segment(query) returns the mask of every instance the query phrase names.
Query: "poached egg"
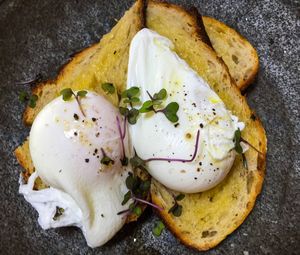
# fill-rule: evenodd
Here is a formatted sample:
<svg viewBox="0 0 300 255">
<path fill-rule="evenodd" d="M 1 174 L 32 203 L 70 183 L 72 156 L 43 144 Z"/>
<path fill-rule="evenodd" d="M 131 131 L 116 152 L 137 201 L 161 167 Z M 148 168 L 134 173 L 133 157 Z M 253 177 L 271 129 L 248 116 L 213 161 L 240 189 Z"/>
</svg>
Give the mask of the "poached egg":
<svg viewBox="0 0 300 255">
<path fill-rule="evenodd" d="M 194 154 L 198 130 L 200 134 L 196 157 L 192 162 L 156 161 L 147 162 L 147 169 L 152 176 L 165 186 L 176 191 L 187 193 L 193 193 L 207 190 L 215 186 L 222 181 L 232 167 L 236 154 L 233 141 L 234 133 L 238 128 L 242 130 L 245 125 L 229 112 L 220 98 L 200 76 L 183 60 L 172 50 L 174 47 L 171 41 L 155 32 L 145 28 L 138 32 L 131 42 L 128 71 L 127 89 L 134 86 L 140 86 L 140 98 L 142 102 L 149 100 L 148 92 L 152 95 L 164 88 L 167 92 L 167 98 L 163 103 L 163 107 L 172 102 L 176 102 L 180 105 L 177 114 L 179 118 L 178 123 L 172 123 L 161 112 L 155 113 L 140 114 L 137 123 L 129 127 L 132 145 L 141 159 L 160 158 L 179 159 L 190 160 Z"/>
<path fill-rule="evenodd" d="M 112 238 L 125 223 L 126 217 L 117 213 L 121 211 L 127 209 L 128 205 L 121 206 L 124 195 L 127 191 L 125 180 L 131 170 L 127 167 L 122 166 L 120 160 L 123 154 L 121 140 L 116 118 L 121 118 L 117 109 L 103 97 L 93 92 L 88 92 L 86 96 L 80 99 L 83 112 L 80 111 L 79 105 L 74 98 L 64 102 L 61 96 L 55 99 L 43 108 L 34 121 L 30 133 L 29 143 L 32 160 L 35 167 L 36 173 L 30 177 L 28 184 L 21 184 L 20 190 L 28 201 L 32 203 L 39 213 L 39 222 L 43 228 L 74 225 L 81 228 L 89 246 L 94 247 L 100 246 Z M 33 190 L 33 182 L 38 175 L 50 188 L 37 191 Z M 104 154 L 114 161 L 108 165 L 100 164 Z M 56 208 L 63 208 L 63 214 L 55 219 Z M 128 141 L 127 135 L 124 139 L 125 149 L 128 156 Z"/>
</svg>

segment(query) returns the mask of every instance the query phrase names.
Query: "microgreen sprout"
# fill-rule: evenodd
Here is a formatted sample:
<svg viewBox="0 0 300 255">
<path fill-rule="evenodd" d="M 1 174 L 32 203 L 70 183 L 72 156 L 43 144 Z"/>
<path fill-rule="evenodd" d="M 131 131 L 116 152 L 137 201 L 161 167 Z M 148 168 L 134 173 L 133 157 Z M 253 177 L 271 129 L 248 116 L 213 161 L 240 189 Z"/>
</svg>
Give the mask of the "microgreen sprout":
<svg viewBox="0 0 300 255">
<path fill-rule="evenodd" d="M 243 160 L 243 165 L 248 171 L 248 166 L 246 158 L 243 152 L 243 149 L 240 143 L 241 143 L 241 133 L 240 129 L 237 129 L 234 134 L 234 149 L 237 153 L 241 155 Z"/>
<path fill-rule="evenodd" d="M 103 164 L 107 166 L 111 164 L 114 164 L 114 160 L 113 160 L 109 157 L 107 156 L 103 148 L 101 148 L 101 153 L 102 151 L 103 156 L 100 162 L 102 163 L 100 164 Z"/>
<path fill-rule="evenodd" d="M 37 99 L 38 101 L 38 96 L 34 94 L 30 95 L 26 92 L 25 91 L 21 91 L 19 95 L 19 101 L 21 101 L 23 103 L 27 102 L 29 107 L 31 108 L 35 108 L 36 104 Z"/>
<path fill-rule="evenodd" d="M 105 94 L 111 94 L 115 93 L 115 88 L 113 84 L 111 83 L 104 83 L 101 85 L 102 89 L 107 93 Z"/>
<path fill-rule="evenodd" d="M 168 120 L 174 123 L 178 121 L 178 117 L 177 114 L 179 107 L 178 103 L 174 102 L 169 103 L 165 108 L 161 109 L 162 100 L 166 99 L 167 95 L 167 91 L 165 89 L 161 89 L 157 94 L 156 92 L 153 96 L 147 91 L 146 91 L 150 99 L 144 102 L 139 110 L 138 110 L 132 106 L 136 103 L 140 103 L 140 100 L 138 96 L 140 91 L 138 87 L 132 87 L 129 89 L 124 91 L 121 96 L 124 104 L 128 104 L 131 106 L 131 110 L 123 106 L 119 107 L 120 112 L 123 116 L 127 117 L 128 122 L 131 124 L 135 124 L 140 113 L 144 113 L 151 112 L 158 113 L 160 112 L 164 114 Z"/>
<path fill-rule="evenodd" d="M 129 103 L 132 108 L 134 103 L 139 103 L 140 101 L 139 97 L 140 89 L 137 87 L 132 87 L 122 92 L 121 97 L 123 100 L 123 101 L 125 104 Z"/>
<path fill-rule="evenodd" d="M 153 235 L 157 237 L 159 237 L 164 229 L 165 229 L 165 226 L 163 222 L 159 220 L 159 221 L 156 222 L 153 229 L 152 230 Z"/>
<path fill-rule="evenodd" d="M 119 212 L 118 215 L 125 213 L 133 213 L 137 215 L 138 216 L 140 216 L 141 212 L 141 204 L 146 204 L 151 206 L 156 209 L 160 210 L 164 210 L 162 208 L 148 201 L 147 202 L 147 198 L 149 193 L 151 183 L 150 180 L 142 180 L 139 176 L 135 176 L 131 173 L 130 172 L 125 182 L 128 190 L 128 191 L 124 196 L 122 203 L 122 205 L 125 205 L 129 200 L 133 200 L 134 201 L 130 204 L 129 209 Z"/>
<path fill-rule="evenodd" d="M 84 90 L 78 91 L 75 95 L 75 92 L 70 88 L 66 88 L 60 91 L 60 95 L 62 95 L 64 101 L 68 101 L 70 100 L 72 96 L 74 96 L 78 104 L 80 110 L 84 117 L 86 117 L 86 116 L 82 108 L 82 106 L 80 100 L 82 98 L 86 97 L 87 93 L 88 92 Z"/>
<path fill-rule="evenodd" d="M 182 207 L 183 209 L 182 205 L 178 204 L 178 201 L 184 200 L 185 196 L 184 194 L 180 194 L 175 197 L 174 198 L 174 205 L 169 209 L 168 213 L 172 213 L 175 217 L 179 217 L 182 213 Z"/>
</svg>

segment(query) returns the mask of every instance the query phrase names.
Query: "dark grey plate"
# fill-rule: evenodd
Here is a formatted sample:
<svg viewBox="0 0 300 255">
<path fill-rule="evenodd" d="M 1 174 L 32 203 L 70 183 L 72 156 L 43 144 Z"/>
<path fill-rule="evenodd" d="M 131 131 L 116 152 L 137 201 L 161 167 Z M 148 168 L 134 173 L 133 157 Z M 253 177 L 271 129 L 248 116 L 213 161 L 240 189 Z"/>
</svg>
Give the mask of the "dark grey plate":
<svg viewBox="0 0 300 255">
<path fill-rule="evenodd" d="M 156 218 L 149 208 L 140 222 L 128 225 L 111 241 L 103 247 L 93 250 L 87 247 L 79 230 L 68 228 L 44 231 L 37 225 L 37 213 L 18 193 L 18 180 L 21 169 L 12 154 L 13 150 L 23 141 L 29 130 L 22 125 L 21 118 L 23 107 L 18 101 L 18 94 L 24 88 L 16 85 L 16 81 L 25 80 L 40 73 L 47 78 L 54 77 L 61 65 L 68 61 L 70 54 L 95 42 L 115 24 L 114 18 L 119 18 L 132 2 L 125 3 L 121 0 L 97 1 L 14 0 L 10 1 L 0 0 L 0 153 L 1 157 L 0 178 L 0 254 L 7 254 L 197 254 L 198 252 L 185 247 L 178 242 L 169 231 L 165 231 L 160 238 L 153 237 L 151 230 Z M 257 80 L 248 90 L 249 103 L 262 119 L 268 135 L 267 171 L 263 189 L 254 209 L 243 225 L 216 248 L 206 254 L 300 254 L 300 193 L 299 142 L 300 138 L 299 113 L 300 96 L 299 71 L 300 46 L 299 33 L 299 1 L 238 1 L 228 0 L 204 1 L 193 1 L 203 13 L 220 19 L 239 31 L 252 42 L 257 49 L 260 57 L 260 70 Z M 190 1 L 175 1 L 184 4 Z"/>
</svg>

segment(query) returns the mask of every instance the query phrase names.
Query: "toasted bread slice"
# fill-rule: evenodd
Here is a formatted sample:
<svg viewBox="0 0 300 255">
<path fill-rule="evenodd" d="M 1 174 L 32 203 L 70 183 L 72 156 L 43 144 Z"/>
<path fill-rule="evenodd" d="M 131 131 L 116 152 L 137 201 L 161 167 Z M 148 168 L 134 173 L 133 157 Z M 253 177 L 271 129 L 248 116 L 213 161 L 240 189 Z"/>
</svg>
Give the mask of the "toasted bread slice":
<svg viewBox="0 0 300 255">
<path fill-rule="evenodd" d="M 254 47 L 242 36 L 236 31 L 223 23 L 213 18 L 204 16 L 202 17 L 205 28 L 214 49 L 219 57 L 221 57 L 227 66 L 229 70 L 230 75 L 234 80 L 239 89 L 242 90 L 252 83 L 258 71 L 259 67 L 259 62 L 258 55 Z"/>
<path fill-rule="evenodd" d="M 74 90 L 83 89 L 87 89 L 95 91 L 106 96 L 101 87 L 101 83 L 108 82 L 113 83 L 119 92 L 126 87 L 127 69 L 130 42 L 134 36 L 144 25 L 144 9 L 145 5 L 143 0 L 138 0 L 124 15 L 108 34 L 104 35 L 100 42 L 89 47 L 74 56 L 72 60 L 62 68 L 56 80 L 44 82 L 40 84 L 33 89 L 32 93 L 38 95 L 39 99 L 35 108 L 27 107 L 23 117 L 25 124 L 31 125 L 35 117 L 42 108 L 53 99 L 58 96 L 60 91 L 64 88 L 71 88 Z M 109 96 L 109 100 L 116 105 L 118 104 L 118 98 L 116 92 L 113 96 Z"/>
<path fill-rule="evenodd" d="M 152 180 L 151 191 L 152 201 L 165 209 L 159 213 L 168 227 L 184 244 L 202 250 L 206 250 L 215 246 L 240 225 L 253 208 L 255 200 L 261 189 L 264 177 L 266 148 L 266 139 L 265 132 L 259 120 L 250 109 L 246 101 L 232 80 L 227 68 L 223 62 L 216 54 L 213 49 L 203 42 L 197 28 L 197 18 L 180 7 L 165 3 L 148 1 L 146 17 L 146 26 L 171 40 L 174 44 L 176 53 L 190 65 L 211 87 L 220 97 L 231 112 L 246 124 L 241 136 L 261 152 L 260 153 L 250 148 L 246 153 L 249 171 L 244 168 L 241 157 L 237 156 L 231 171 L 224 181 L 209 191 L 195 194 L 186 194 L 185 198 L 179 202 L 183 207 L 182 215 L 178 218 L 167 212 L 174 204 L 174 191 L 168 189 L 156 181 Z"/>
</svg>

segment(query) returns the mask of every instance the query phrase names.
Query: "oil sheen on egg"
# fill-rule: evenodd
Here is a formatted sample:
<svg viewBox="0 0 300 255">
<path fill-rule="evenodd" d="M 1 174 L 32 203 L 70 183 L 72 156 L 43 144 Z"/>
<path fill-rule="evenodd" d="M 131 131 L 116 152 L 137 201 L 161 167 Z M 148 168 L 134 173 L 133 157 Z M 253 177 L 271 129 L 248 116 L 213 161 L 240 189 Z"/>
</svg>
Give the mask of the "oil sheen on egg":
<svg viewBox="0 0 300 255">
<path fill-rule="evenodd" d="M 58 97 L 43 108 L 36 118 L 32 126 L 29 139 L 31 156 L 38 176 L 51 187 L 52 191 L 48 189 L 31 192 L 32 187 L 21 187 L 20 191 L 27 194 L 26 200 L 36 203 L 33 206 L 39 210 L 39 222 L 43 223 L 45 228 L 66 225 L 75 225 L 81 227 L 89 246 L 94 247 L 100 246 L 112 238 L 125 222 L 125 216 L 116 214 L 121 211 L 127 209 L 128 205 L 121 205 L 124 195 L 128 190 L 125 185 L 125 180 L 130 170 L 122 166 L 120 161 L 123 152 L 116 117 L 121 118 L 117 109 L 104 98 L 92 92 L 88 92 L 86 97 L 80 99 L 83 110 L 83 114 L 74 98 L 68 101 L 63 101 L 62 97 Z M 64 208 L 64 213 L 55 220 L 53 219 L 54 211 L 57 206 Z M 103 157 L 102 149 L 107 156 L 113 160 L 113 164 L 105 165 L 100 162 Z M 124 140 L 127 154 L 128 152 L 127 135 Z"/>
<path fill-rule="evenodd" d="M 167 90 L 168 98 L 163 102 L 163 106 L 176 101 L 179 105 L 178 115 L 179 119 L 178 123 L 172 123 L 161 113 L 153 113 L 141 114 L 136 124 L 129 127 L 133 147 L 142 159 L 157 158 L 157 157 L 183 159 L 191 159 L 195 150 L 196 134 L 200 130 L 200 136 L 197 155 L 192 162 L 148 161 L 147 168 L 152 176 L 168 188 L 185 193 L 194 193 L 210 189 L 222 181 L 232 167 L 235 157 L 233 138 L 235 130 L 244 128 L 244 123 L 238 123 L 238 119 L 229 112 L 220 98 L 198 74 L 183 60 L 173 51 L 173 45 L 170 40 L 148 29 L 142 29 L 134 38 L 131 43 L 128 70 L 127 88 L 135 86 L 140 87 L 140 97 L 142 102 L 149 100 L 148 92 L 153 95 L 163 88 Z"/>
</svg>

